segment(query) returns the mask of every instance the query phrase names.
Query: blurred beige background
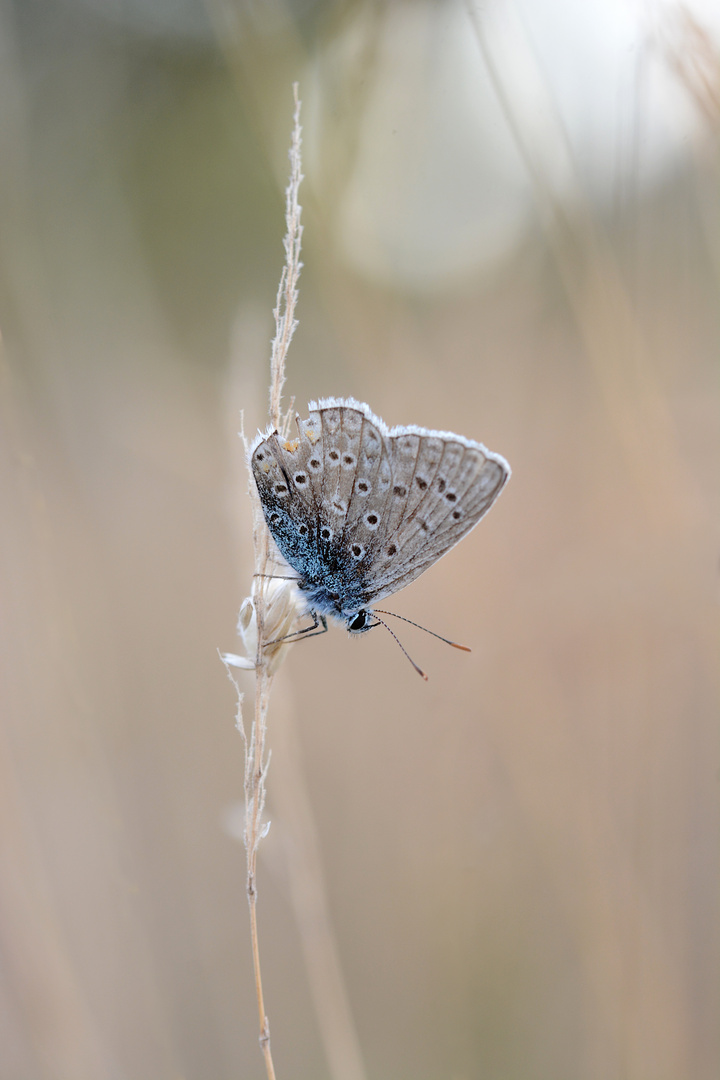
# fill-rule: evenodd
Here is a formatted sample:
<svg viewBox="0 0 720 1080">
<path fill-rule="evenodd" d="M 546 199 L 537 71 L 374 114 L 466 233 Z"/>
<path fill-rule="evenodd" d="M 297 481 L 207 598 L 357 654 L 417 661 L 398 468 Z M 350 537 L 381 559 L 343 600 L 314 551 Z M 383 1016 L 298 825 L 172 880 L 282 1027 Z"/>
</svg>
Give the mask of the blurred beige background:
<svg viewBox="0 0 720 1080">
<path fill-rule="evenodd" d="M 395 611 L 474 647 L 467 657 L 406 626 L 401 640 L 431 677 L 425 685 L 384 632 L 349 641 L 342 629 L 295 647 L 278 678 L 271 721 L 270 830 L 260 865 L 260 934 L 277 1077 L 347 1080 L 708 1080 L 718 1074 L 718 359 L 720 38 L 714 5 L 648 7 L 540 2 L 452 3 L 207 3 L 190 0 L 4 0 L 0 6 L 0 271 L 2 495 L 0 810 L 0 1073 L 3 1080 L 262 1078 L 244 890 L 244 850 L 235 838 L 243 768 L 233 695 L 216 650 L 236 650 L 235 618 L 251 579 L 247 486 L 237 428 L 264 425 L 271 317 L 279 275 L 293 80 L 300 80 L 305 142 L 303 279 L 287 387 L 302 414 L 311 396 L 355 395 L 388 421 L 460 431 L 508 457 L 515 475 L 492 514 L 462 545 L 391 603 Z M 323 1005 L 306 928 L 323 902 L 331 920 L 358 1046 Z"/>
</svg>

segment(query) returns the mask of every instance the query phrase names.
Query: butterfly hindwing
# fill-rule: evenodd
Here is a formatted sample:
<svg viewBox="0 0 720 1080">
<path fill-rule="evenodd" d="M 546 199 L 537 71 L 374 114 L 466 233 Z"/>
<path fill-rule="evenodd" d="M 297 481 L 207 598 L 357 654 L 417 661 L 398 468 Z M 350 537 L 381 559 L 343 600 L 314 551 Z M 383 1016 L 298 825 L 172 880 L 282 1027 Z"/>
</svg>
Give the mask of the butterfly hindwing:
<svg viewBox="0 0 720 1080">
<path fill-rule="evenodd" d="M 252 450 L 251 465 L 266 523 L 282 555 L 302 578 L 317 572 L 318 524 L 314 493 L 309 482 L 308 474 L 298 453 L 300 440 L 284 440 L 274 431 L 256 444 Z"/>
</svg>

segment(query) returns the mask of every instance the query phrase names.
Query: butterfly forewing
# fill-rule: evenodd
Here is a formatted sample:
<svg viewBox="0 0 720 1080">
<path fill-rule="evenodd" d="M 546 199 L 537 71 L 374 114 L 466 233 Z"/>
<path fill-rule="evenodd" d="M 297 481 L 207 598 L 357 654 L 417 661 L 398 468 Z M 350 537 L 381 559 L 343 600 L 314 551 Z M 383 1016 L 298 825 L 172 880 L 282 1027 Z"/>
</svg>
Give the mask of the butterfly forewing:
<svg viewBox="0 0 720 1080">
<path fill-rule="evenodd" d="M 448 495 L 453 502 L 457 499 L 458 477 L 466 450 L 460 443 L 448 442 L 434 448 L 431 460 L 438 463 L 434 474 L 417 496 L 413 491 L 413 498 L 402 500 L 404 505 L 398 508 L 402 512 L 391 530 L 397 541 L 399 552 L 392 571 L 396 573 L 399 567 L 415 560 L 419 552 L 430 545 L 439 528 L 453 509 L 448 500 Z M 426 438 L 415 436 L 421 444 Z M 429 441 L 435 444 L 439 441 L 430 437 Z M 403 483 L 401 493 L 406 489 Z"/>
<path fill-rule="evenodd" d="M 353 486 L 348 503 L 344 537 L 344 541 L 358 565 L 358 573 L 372 560 L 373 554 L 382 540 L 392 473 L 388 448 L 384 437 L 375 425 L 361 413 L 358 457 Z"/>
<path fill-rule="evenodd" d="M 509 475 L 504 463 L 475 447 L 449 442 L 445 446 L 432 481 L 400 524 L 392 540 L 388 537 L 385 552 L 379 554 L 378 564 L 370 568 L 369 576 L 373 584 L 371 602 L 387 596 L 414 580 L 462 539 L 479 521 L 495 500 Z M 398 549 L 393 559 L 388 558 L 386 552 L 392 547 Z M 430 436 L 427 441 L 434 444 L 436 440 Z"/>
<path fill-rule="evenodd" d="M 412 480 L 409 486 L 408 496 L 404 519 L 411 518 L 431 490 L 443 456 L 443 441 L 430 435 L 423 436 L 415 436 L 418 440 L 418 446 L 415 460 Z"/>
<path fill-rule="evenodd" d="M 446 534 L 452 536 L 451 546 L 464 536 L 484 515 L 494 502 L 508 478 L 507 468 L 492 457 L 484 457 L 474 463 L 474 470 L 466 487 L 448 515 L 437 530 L 437 540 L 442 543 Z"/>
</svg>

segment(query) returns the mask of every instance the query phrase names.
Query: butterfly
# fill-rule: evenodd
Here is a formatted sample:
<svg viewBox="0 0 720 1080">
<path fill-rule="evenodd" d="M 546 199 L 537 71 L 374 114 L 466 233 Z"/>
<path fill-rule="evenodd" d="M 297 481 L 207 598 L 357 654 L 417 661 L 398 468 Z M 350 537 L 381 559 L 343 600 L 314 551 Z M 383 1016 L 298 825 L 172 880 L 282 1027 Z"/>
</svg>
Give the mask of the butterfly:
<svg viewBox="0 0 720 1080">
<path fill-rule="evenodd" d="M 308 403 L 309 419 L 296 418 L 298 435 L 286 440 L 275 430 L 259 434 L 249 449 L 251 466 L 265 520 L 279 551 L 298 576 L 296 581 L 316 628 L 320 623 L 327 630 L 327 616 L 343 622 L 350 633 L 363 633 L 379 622 L 370 605 L 408 585 L 460 541 L 490 509 L 510 477 L 511 469 L 503 457 L 462 436 L 411 425 L 388 428 L 366 405 L 351 398 L 328 398 Z"/>
</svg>

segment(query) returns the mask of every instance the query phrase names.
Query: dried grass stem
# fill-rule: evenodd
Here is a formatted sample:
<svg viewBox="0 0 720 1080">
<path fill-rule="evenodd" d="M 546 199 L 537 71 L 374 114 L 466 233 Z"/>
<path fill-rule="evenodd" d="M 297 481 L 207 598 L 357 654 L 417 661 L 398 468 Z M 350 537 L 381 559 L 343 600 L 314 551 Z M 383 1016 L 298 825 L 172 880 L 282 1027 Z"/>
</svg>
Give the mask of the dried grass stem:
<svg viewBox="0 0 720 1080">
<path fill-rule="evenodd" d="M 252 478 L 249 484 L 253 516 L 254 577 L 253 598 L 257 629 L 257 644 L 255 662 L 255 708 L 250 737 L 246 736 L 240 719 L 239 726 L 245 741 L 245 823 L 244 838 L 247 862 L 246 892 L 249 906 L 252 951 L 260 1029 L 259 1039 L 265 1062 L 268 1080 L 276 1080 L 271 1052 L 269 1023 L 266 1015 L 262 983 L 257 914 L 257 856 L 260 842 L 266 834 L 268 826 L 262 821 L 266 797 L 266 778 L 270 757 L 266 750 L 267 719 L 271 689 L 277 664 L 265 653 L 265 643 L 273 637 L 267 633 L 268 573 L 271 558 L 270 539 Z M 293 87 L 295 106 L 290 158 L 291 170 L 286 195 L 286 219 L 287 231 L 284 241 L 286 260 L 281 276 L 274 315 L 277 329 L 272 343 L 269 409 L 272 426 L 284 431 L 289 423 L 291 408 L 282 416 L 282 391 L 285 380 L 285 364 L 288 348 L 297 324 L 294 315 L 298 294 L 297 284 L 301 268 L 300 257 L 302 230 L 298 190 L 302 179 L 300 111 L 301 106 L 297 83 Z"/>
</svg>

